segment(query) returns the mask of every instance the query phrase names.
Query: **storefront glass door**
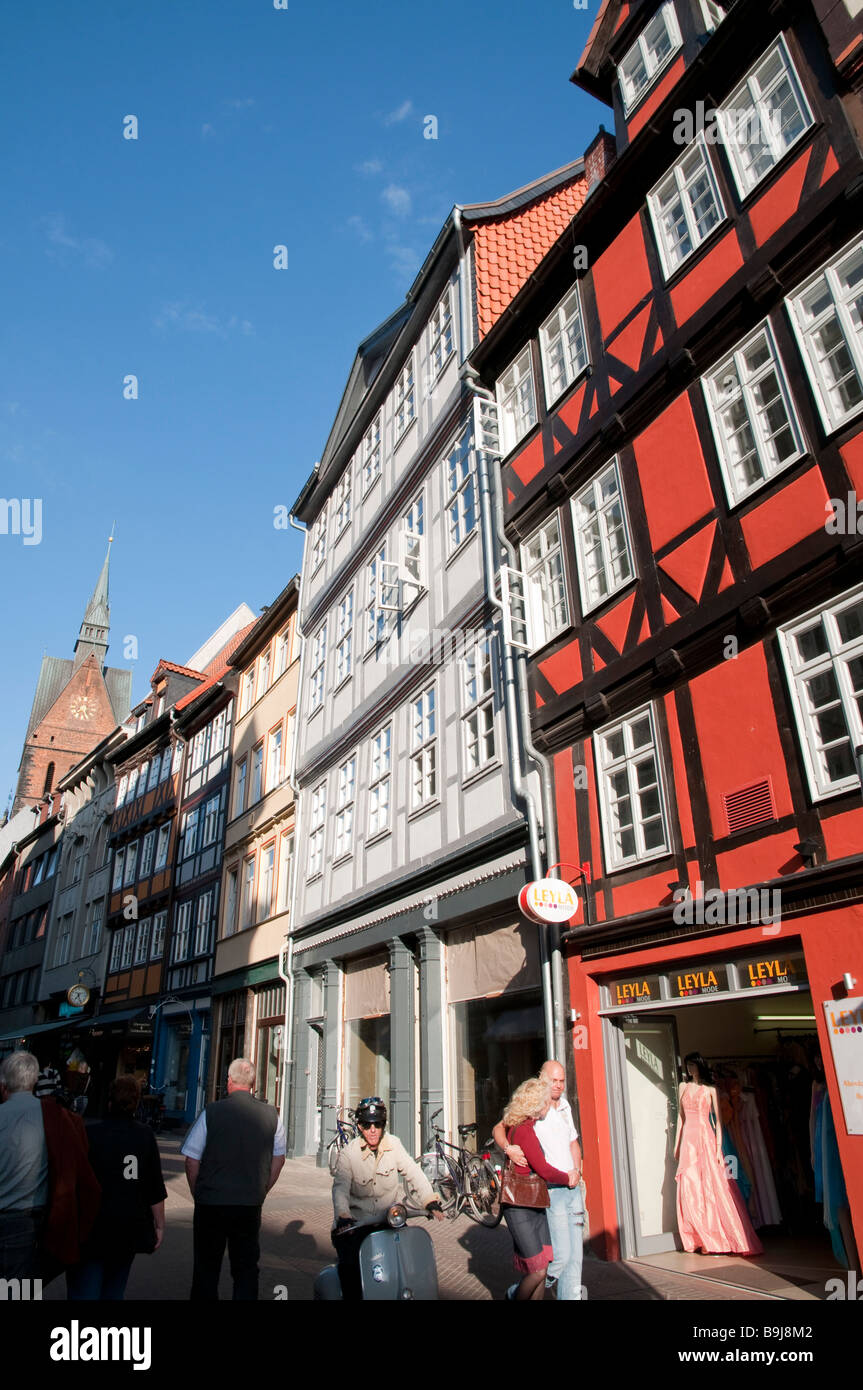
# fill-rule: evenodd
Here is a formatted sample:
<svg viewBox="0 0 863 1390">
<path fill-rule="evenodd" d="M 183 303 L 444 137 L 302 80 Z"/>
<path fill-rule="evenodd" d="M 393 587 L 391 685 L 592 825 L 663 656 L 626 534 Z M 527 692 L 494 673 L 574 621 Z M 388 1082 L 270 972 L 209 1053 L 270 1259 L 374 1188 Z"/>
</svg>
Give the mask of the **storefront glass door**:
<svg viewBox="0 0 863 1390">
<path fill-rule="evenodd" d="M 390 1014 L 373 1018 L 351 1019 L 346 1024 L 347 1082 L 347 1106 L 355 1108 L 360 1099 L 374 1095 L 381 1096 L 389 1105 L 390 1069 Z"/>
<path fill-rule="evenodd" d="M 483 1145 L 499 1120 L 510 1097 L 520 1083 L 537 1074 L 546 1057 L 541 996 L 539 991 L 521 991 L 491 999 L 471 999 L 452 1005 L 454 1074 L 457 1124 L 478 1123 L 476 1142 Z"/>
<path fill-rule="evenodd" d="M 675 1164 L 673 1153 L 678 1110 L 678 1046 L 675 1018 L 650 1014 L 640 1018 L 626 1017 L 618 1023 L 624 1083 L 624 1106 L 632 1202 L 631 1206 L 635 1255 L 674 1249 L 677 1230 Z"/>
</svg>

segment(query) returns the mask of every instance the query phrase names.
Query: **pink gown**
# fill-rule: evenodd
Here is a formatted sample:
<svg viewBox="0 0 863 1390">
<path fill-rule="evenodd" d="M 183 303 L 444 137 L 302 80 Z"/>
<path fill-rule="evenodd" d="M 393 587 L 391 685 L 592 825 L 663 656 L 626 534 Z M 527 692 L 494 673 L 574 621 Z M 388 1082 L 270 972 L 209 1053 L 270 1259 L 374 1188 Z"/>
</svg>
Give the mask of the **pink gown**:
<svg viewBox="0 0 863 1390">
<path fill-rule="evenodd" d="M 711 1100 L 707 1087 L 690 1083 L 685 1086 L 681 1099 L 683 1125 L 677 1176 L 677 1212 L 679 1232 L 685 1251 L 692 1252 L 700 1248 L 706 1253 L 751 1255 L 762 1254 L 763 1248 L 755 1233 L 737 1184 L 728 1177 L 724 1162 L 717 1161 L 715 1133 L 710 1120 Z"/>
</svg>

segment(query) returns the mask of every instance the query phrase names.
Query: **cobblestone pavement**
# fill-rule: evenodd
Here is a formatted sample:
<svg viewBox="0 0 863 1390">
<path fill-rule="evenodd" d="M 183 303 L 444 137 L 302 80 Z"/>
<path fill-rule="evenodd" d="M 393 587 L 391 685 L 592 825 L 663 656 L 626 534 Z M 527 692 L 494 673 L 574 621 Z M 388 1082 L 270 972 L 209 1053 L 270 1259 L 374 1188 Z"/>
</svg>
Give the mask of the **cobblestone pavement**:
<svg viewBox="0 0 863 1390">
<path fill-rule="evenodd" d="M 273 1299 L 280 1286 L 286 1287 L 289 1300 L 311 1300 L 314 1279 L 321 1267 L 335 1258 L 329 1235 L 332 1219 L 330 1173 L 317 1168 L 312 1158 L 289 1159 L 263 1208 L 260 1299 Z M 610 1263 L 587 1257 L 583 1277 L 589 1300 L 763 1300 L 779 1297 L 809 1298 L 813 1296 L 761 1269 L 760 1292 L 727 1285 L 729 1261 L 671 1255 L 662 1259 L 669 1263 L 689 1261 L 693 1274 L 639 1261 Z M 440 1295 L 443 1300 L 501 1300 L 512 1279 L 512 1245 L 505 1223 L 489 1231 L 462 1215 L 451 1222 L 427 1224 L 435 1246 Z M 158 1254 L 137 1256 L 127 1290 L 127 1299 L 156 1300 L 187 1300 L 191 1281 L 193 1204 L 186 1183 L 179 1136 L 160 1136 L 163 1170 L 168 1191 L 165 1240 Z M 65 1280 L 57 1279 L 45 1291 L 46 1301 L 65 1298 Z M 225 1258 L 220 1297 L 231 1298 L 231 1283 Z"/>
</svg>

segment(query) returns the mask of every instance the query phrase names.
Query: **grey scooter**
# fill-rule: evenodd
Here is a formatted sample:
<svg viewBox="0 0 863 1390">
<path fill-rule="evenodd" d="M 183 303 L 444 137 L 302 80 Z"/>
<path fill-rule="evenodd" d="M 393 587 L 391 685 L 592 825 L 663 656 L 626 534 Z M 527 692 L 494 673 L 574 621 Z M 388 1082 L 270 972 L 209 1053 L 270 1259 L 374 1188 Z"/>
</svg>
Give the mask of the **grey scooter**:
<svg viewBox="0 0 863 1390">
<path fill-rule="evenodd" d="M 359 1259 L 363 1301 L 429 1301 L 438 1299 L 438 1285 L 433 1243 L 427 1232 L 407 1225 L 408 1215 L 429 1215 L 420 1209 L 409 1208 L 403 1203 L 394 1203 L 386 1213 L 387 1230 L 371 1230 L 361 1245 Z M 315 1280 L 313 1298 L 324 1301 L 342 1301 L 342 1293 L 337 1264 L 324 1267 Z"/>
</svg>

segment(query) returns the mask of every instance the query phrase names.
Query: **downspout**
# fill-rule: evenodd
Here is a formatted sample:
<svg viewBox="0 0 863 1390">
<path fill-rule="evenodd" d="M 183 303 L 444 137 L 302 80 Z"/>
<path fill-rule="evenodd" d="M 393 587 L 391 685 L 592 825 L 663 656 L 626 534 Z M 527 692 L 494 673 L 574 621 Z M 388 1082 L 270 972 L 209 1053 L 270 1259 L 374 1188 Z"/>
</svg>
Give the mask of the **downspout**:
<svg viewBox="0 0 863 1390">
<path fill-rule="evenodd" d="M 296 862 L 300 841 L 301 800 L 298 796 L 296 782 L 297 750 L 299 741 L 300 709 L 303 696 L 306 649 L 300 621 L 300 603 L 303 595 L 308 533 L 307 528 L 299 525 L 291 514 L 289 518 L 292 527 L 304 534 L 303 556 L 294 630 L 300 643 L 300 660 L 298 676 L 297 703 L 289 780 L 294 796 L 294 853 L 291 866 L 292 878 L 289 911 L 289 925 L 286 950 L 284 943 L 279 953 L 278 964 L 280 978 L 286 983 L 285 1033 L 282 1094 L 280 1110 L 280 1118 L 287 1137 L 288 1132 L 293 1075 L 294 980 L 293 973 L 293 928 L 299 875 Z"/>
<path fill-rule="evenodd" d="M 504 698 L 511 782 L 514 794 L 525 802 L 529 835 L 532 878 L 538 879 L 543 876 L 537 809 L 535 799 L 524 777 L 522 767 L 522 743 L 518 706 L 517 677 L 512 648 L 504 639 L 503 623 L 501 619 L 499 631 L 503 661 Z M 480 503 L 486 598 L 502 617 L 503 605 L 495 594 L 495 579 L 500 567 L 492 536 L 500 535 L 492 517 L 493 495 L 494 491 L 485 451 L 478 448 L 474 440 L 480 489 Z M 547 1055 L 552 1058 L 556 1053 L 554 982 L 545 927 L 538 928 L 545 1032 Z M 473 394 L 492 400 L 490 395 L 468 378 L 467 384 Z"/>
</svg>

